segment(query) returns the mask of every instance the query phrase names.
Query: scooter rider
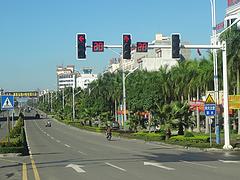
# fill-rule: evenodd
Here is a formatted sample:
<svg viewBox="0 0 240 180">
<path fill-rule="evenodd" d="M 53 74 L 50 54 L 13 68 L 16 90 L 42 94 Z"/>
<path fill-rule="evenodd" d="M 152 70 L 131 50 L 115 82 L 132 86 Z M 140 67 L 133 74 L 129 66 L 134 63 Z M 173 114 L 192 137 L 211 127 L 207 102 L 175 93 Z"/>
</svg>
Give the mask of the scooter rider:
<svg viewBox="0 0 240 180">
<path fill-rule="evenodd" d="M 106 133 L 107 139 L 111 139 L 112 135 L 112 128 L 109 126 L 107 126 Z"/>
</svg>

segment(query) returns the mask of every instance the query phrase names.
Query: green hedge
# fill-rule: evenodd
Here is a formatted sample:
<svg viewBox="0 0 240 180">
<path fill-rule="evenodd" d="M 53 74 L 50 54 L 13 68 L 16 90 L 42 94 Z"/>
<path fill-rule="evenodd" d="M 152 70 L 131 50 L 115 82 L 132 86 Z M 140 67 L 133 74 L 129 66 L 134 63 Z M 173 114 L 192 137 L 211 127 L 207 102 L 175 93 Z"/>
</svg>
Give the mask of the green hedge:
<svg viewBox="0 0 240 180">
<path fill-rule="evenodd" d="M 104 132 L 105 130 L 106 129 L 92 126 L 85 126 L 81 125 L 81 122 L 77 121 L 64 121 L 64 123 L 65 123 L 78 128 L 83 129 L 94 132 Z"/>
<path fill-rule="evenodd" d="M 24 147 L 22 146 L 18 147 L 0 147 L 0 153 L 22 153 L 22 155 L 24 151 Z"/>
<path fill-rule="evenodd" d="M 25 131 L 23 126 L 20 127 L 20 125 L 23 125 L 23 121 L 21 119 L 16 125 L 12 131 L 12 137 L 14 137 L 15 138 L 10 138 L 10 142 L 7 141 L 7 138 L 3 139 L 5 140 L 0 141 L 0 153 L 21 153 L 23 155 L 29 155 L 29 152 L 26 139 Z M 20 132 L 19 134 L 19 130 L 20 128 Z"/>
<path fill-rule="evenodd" d="M 208 143 L 210 139 L 208 136 L 196 136 L 192 137 L 178 136 L 174 136 L 170 138 L 169 141 L 176 142 L 184 142 L 182 141 L 186 142 L 201 143 Z"/>
<path fill-rule="evenodd" d="M 147 141 L 160 141 L 165 140 L 165 134 L 160 133 L 156 133 L 140 132 L 136 132 L 138 133 L 133 133 L 133 137 L 140 139 L 143 139 Z"/>
</svg>

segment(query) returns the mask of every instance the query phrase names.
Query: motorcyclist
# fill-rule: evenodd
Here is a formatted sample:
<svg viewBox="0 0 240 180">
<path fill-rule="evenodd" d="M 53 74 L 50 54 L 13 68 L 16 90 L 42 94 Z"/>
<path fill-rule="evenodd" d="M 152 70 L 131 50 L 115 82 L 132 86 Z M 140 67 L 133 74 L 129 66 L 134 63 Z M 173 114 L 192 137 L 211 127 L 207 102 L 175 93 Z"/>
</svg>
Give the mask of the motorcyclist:
<svg viewBox="0 0 240 180">
<path fill-rule="evenodd" d="M 107 126 L 106 133 L 107 138 L 106 136 L 107 139 L 111 139 L 112 135 L 112 130 L 111 126 Z"/>
</svg>

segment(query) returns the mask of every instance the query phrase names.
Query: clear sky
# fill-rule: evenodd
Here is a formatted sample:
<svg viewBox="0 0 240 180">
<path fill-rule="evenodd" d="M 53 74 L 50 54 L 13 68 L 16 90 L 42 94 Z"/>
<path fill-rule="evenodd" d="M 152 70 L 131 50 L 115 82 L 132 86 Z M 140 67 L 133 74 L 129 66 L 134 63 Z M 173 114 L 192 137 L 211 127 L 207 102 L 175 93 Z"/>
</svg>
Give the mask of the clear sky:
<svg viewBox="0 0 240 180">
<path fill-rule="evenodd" d="M 7 90 L 20 90 L 52 89 L 56 88 L 56 67 L 59 65 L 75 65 L 78 72 L 84 67 L 93 67 L 95 73 L 101 73 L 107 65 L 111 57 L 118 57 L 112 52 L 106 49 L 104 53 L 92 53 L 91 49 L 87 49 L 87 57 L 86 61 L 78 61 L 75 57 L 75 35 L 79 32 L 83 32 L 87 34 L 87 44 L 90 45 L 93 40 L 103 40 L 107 44 L 122 44 L 122 33 L 132 33 L 132 43 L 139 41 L 153 41 L 156 33 L 161 33 L 167 37 L 172 33 L 179 32 L 183 40 L 187 40 L 193 44 L 209 44 L 211 31 L 211 9 L 209 0 L 39 0 L 0 0 L 0 88 Z M 224 18 L 227 5 L 227 0 L 216 0 L 216 12 L 217 22 L 221 22 Z"/>
</svg>

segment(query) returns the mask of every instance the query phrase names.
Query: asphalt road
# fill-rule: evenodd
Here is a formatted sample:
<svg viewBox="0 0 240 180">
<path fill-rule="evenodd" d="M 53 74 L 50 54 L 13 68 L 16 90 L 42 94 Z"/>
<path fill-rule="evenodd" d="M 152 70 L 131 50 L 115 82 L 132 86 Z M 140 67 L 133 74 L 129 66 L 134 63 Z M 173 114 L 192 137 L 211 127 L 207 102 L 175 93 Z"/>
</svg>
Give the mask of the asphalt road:
<svg viewBox="0 0 240 180">
<path fill-rule="evenodd" d="M 28 139 L 32 155 L 32 159 L 35 163 L 37 172 L 39 179 L 46 180 L 76 180 L 74 179 L 99 180 L 121 179 L 130 180 L 146 179 L 150 180 L 155 179 L 171 180 L 175 179 L 182 180 L 201 180 L 205 179 L 214 180 L 228 180 L 226 179 L 236 180 L 240 180 L 240 156 L 239 152 L 211 152 L 193 151 L 181 149 L 166 145 L 162 145 L 136 140 L 131 140 L 121 139 L 114 137 L 112 141 L 107 141 L 103 134 L 99 134 L 77 129 L 60 123 L 56 121 L 52 120 L 52 127 L 45 127 L 46 119 L 38 120 L 26 120 L 26 126 Z"/>
</svg>

